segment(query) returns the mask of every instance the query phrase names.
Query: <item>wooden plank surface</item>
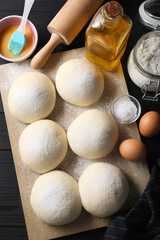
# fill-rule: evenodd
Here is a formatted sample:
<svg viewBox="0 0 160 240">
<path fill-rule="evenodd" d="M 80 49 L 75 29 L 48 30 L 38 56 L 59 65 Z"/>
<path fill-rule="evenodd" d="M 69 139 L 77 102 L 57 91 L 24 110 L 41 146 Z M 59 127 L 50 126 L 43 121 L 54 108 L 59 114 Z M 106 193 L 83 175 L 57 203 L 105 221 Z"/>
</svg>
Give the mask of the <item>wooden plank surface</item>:
<svg viewBox="0 0 160 240">
<path fill-rule="evenodd" d="M 0 144 L 1 142 L 0 146 L 0 150 L 7 149 L 9 150 L 10 148 L 10 144 L 8 136 L 8 132 L 5 120 L 5 117 L 3 113 L 0 113 Z"/>
<path fill-rule="evenodd" d="M 21 226 L 25 227 L 25 223 L 21 204 L 20 196 L 17 184 L 16 175 L 13 161 L 11 151 L 5 151 L 0 151 L 0 202 L 0 226 L 2 227 L 6 227 L 9 225 L 13 227 Z"/>
<path fill-rule="evenodd" d="M 13 76 L 15 77 L 14 71 L 18 74 L 31 70 L 29 66 L 29 61 L 24 62 L 26 63 L 20 65 L 14 64 L 8 64 L 0 67 L 0 72 L 5 80 L 1 82 L 1 90 L 4 107 L 9 133 L 14 159 L 19 185 L 25 218 L 27 226 L 29 238 L 33 240 L 38 239 L 40 240 L 54 238 L 75 233 L 105 226 L 107 225 L 109 219 L 97 219 L 84 211 L 76 221 L 68 225 L 61 227 L 54 227 L 48 226 L 40 221 L 34 214 L 31 208 L 29 201 L 30 192 L 34 182 L 38 175 L 25 168 L 22 163 L 19 155 L 18 146 L 18 140 L 21 133 L 26 126 L 26 125 L 15 120 L 11 115 L 8 108 L 7 97 L 9 88 L 13 80 Z M 128 200 L 128 203 L 133 203 L 143 191 L 148 181 L 149 175 L 146 162 L 138 163 L 131 163 L 122 159 L 118 153 L 118 147 L 106 158 L 100 160 L 110 162 L 117 165 L 126 173 L 130 186 L 130 192 Z M 113 72 L 107 72 L 103 71 L 105 78 L 105 91 L 100 101 L 91 107 L 99 108 L 105 110 L 109 110 L 110 103 L 117 95 L 127 93 L 127 89 L 121 66 L 120 64 Z M 84 57 L 84 49 L 76 49 L 68 52 L 55 54 L 50 60 L 46 67 L 42 70 L 54 81 L 55 75 L 58 68 L 61 64 L 69 59 L 80 57 Z M 66 116 L 61 116 L 61 123 L 57 113 L 63 101 L 57 96 L 56 108 L 48 118 L 58 121 L 65 129 L 68 127 L 63 121 L 63 117 L 67 117 L 69 119 L 68 124 L 77 116 L 82 112 L 89 108 L 80 108 L 71 106 L 65 103 L 66 112 Z M 120 133 L 119 142 L 128 137 L 139 138 L 136 122 L 135 124 L 128 125 L 118 125 Z M 57 169 L 65 170 L 76 178 L 80 177 L 75 174 L 75 167 L 71 170 L 66 163 L 68 161 L 67 157 Z M 75 114 L 70 120 L 71 113 L 68 113 L 69 110 Z M 71 156 L 76 157 L 73 153 L 70 153 L 69 158 Z M 81 168 L 77 175 L 81 174 L 82 170 Z M 87 160 L 83 160 L 86 165 Z M 10 76 L 11 71 L 13 75 Z M 75 164 L 74 161 L 71 163 Z"/>
<path fill-rule="evenodd" d="M 51 12 L 55 15 L 58 11 L 64 4 L 66 1 L 67 0 L 56 1 L 50 0 L 47 0 L 43 1 L 35 1 L 35 2 L 32 8 L 32 12 L 31 13 L 36 11 L 39 12 Z M 16 5 L 14 1 L 10 1 L 10 3 L 9 5 L 7 1 L 3 1 L 3 4 L 1 4 L 1 11 L 20 11 L 22 16 L 24 1 L 20 0 L 16 0 Z"/>
<path fill-rule="evenodd" d="M 0 95 L 0 113 L 4 113 L 4 111 L 2 103 L 1 94 Z"/>
</svg>

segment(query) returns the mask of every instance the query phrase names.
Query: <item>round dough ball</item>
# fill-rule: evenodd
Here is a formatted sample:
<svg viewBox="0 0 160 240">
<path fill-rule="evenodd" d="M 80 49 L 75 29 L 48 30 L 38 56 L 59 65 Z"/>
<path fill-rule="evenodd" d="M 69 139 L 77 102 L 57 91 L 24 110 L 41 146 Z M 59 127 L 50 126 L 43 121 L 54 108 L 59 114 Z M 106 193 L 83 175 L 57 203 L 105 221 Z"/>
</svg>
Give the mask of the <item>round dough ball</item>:
<svg viewBox="0 0 160 240">
<path fill-rule="evenodd" d="M 66 62 L 60 66 L 56 75 L 56 87 L 59 94 L 64 100 L 72 104 L 80 106 L 88 106 L 92 104 L 98 100 L 102 94 L 104 87 L 104 80 L 103 75 L 99 68 L 94 64 L 85 59 L 73 59 Z"/>
<path fill-rule="evenodd" d="M 84 158 L 93 159 L 101 158 L 107 156 L 113 149 L 114 148 L 118 138 L 118 130 L 117 125 L 115 121 L 110 114 L 107 113 L 103 111 L 96 109 L 92 109 L 84 112 L 72 122 L 68 129 L 67 135 L 69 144 L 73 152 L 80 156 Z"/>
<path fill-rule="evenodd" d="M 87 211 L 93 215 L 100 217 L 106 217 L 111 215 L 118 211 L 122 206 L 126 200 L 128 195 L 129 189 L 128 183 L 125 176 L 121 170 L 117 166 L 106 163 L 98 162 L 92 164 L 84 170 L 79 180 L 79 188 L 82 205 L 85 209 Z"/>
<path fill-rule="evenodd" d="M 44 173 L 49 171 L 57 167 L 62 161 L 66 155 L 67 149 L 68 148 L 66 132 L 64 130 L 60 125 L 53 121 L 49 120 L 40 120 L 38 121 L 33 123 L 27 126 L 22 133 L 20 137 L 19 142 L 20 155 L 23 162 L 33 171 L 39 173 Z"/>
<path fill-rule="evenodd" d="M 12 115 L 18 120 L 25 123 L 31 123 L 40 119 L 45 118 L 51 113 L 55 105 L 56 95 L 55 88 L 51 80 L 44 74 L 37 72 L 29 72 L 21 75 L 15 80 L 10 89 L 8 99 L 9 108 Z"/>
<path fill-rule="evenodd" d="M 82 209 L 80 197 L 77 183 L 75 179 L 68 174 L 64 172 L 56 170 L 46 174 L 40 176 L 36 181 L 32 189 L 30 200 L 31 205 L 36 215 L 43 221 L 48 224 L 55 225 L 62 225 L 67 224 L 73 221 L 78 218 L 80 214 Z"/>
</svg>

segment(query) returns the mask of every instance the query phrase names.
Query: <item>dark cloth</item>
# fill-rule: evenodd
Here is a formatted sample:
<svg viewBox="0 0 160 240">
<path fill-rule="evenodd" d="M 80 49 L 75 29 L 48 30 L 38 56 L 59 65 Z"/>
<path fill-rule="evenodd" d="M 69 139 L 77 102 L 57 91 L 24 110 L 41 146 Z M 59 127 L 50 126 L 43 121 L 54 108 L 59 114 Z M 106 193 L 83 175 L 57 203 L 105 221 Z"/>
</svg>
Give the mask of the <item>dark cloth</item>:
<svg viewBox="0 0 160 240">
<path fill-rule="evenodd" d="M 141 196 L 136 202 L 134 206 L 126 213 L 116 216 L 111 219 L 108 227 L 105 233 L 104 240 L 156 240 L 160 240 L 160 158 L 156 162 L 152 170 L 150 179 L 144 192 Z"/>
</svg>

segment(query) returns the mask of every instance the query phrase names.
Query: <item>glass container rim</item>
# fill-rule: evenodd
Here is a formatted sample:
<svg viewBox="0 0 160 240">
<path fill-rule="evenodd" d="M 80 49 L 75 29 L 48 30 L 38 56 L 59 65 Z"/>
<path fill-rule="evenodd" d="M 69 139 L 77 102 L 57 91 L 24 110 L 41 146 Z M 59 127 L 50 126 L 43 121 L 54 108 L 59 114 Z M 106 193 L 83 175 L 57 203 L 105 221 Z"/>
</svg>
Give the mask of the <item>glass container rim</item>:
<svg viewBox="0 0 160 240">
<path fill-rule="evenodd" d="M 152 13 L 149 12 L 147 7 L 151 4 L 153 4 L 153 3 L 158 1 L 156 0 L 147 0 L 144 5 L 144 10 L 146 13 L 146 14 L 155 19 L 160 20 L 160 17 L 157 16 L 152 14 Z"/>
</svg>

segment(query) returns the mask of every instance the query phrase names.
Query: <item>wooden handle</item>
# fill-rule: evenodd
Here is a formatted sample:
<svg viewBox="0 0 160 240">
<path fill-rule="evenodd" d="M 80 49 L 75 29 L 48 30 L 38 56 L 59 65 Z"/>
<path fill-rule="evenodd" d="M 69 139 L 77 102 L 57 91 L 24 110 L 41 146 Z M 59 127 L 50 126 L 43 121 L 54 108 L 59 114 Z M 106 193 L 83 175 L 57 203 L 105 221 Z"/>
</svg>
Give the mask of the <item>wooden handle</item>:
<svg viewBox="0 0 160 240">
<path fill-rule="evenodd" d="M 49 24 L 47 28 L 50 33 L 57 33 L 61 36 L 65 43 L 69 45 L 74 39 L 85 25 L 91 17 L 100 6 L 104 0 L 68 0 L 57 14 Z"/>
<path fill-rule="evenodd" d="M 55 33 L 54 32 L 51 36 L 51 37 L 47 44 L 34 56 L 31 62 L 31 67 L 35 69 L 39 69 L 42 68 L 47 61 L 50 56 L 52 52 L 56 47 L 58 45 L 62 42 L 63 42 L 63 40 L 60 36 Z"/>
<path fill-rule="evenodd" d="M 64 43 L 69 45 L 74 39 L 90 18 L 101 4 L 104 0 L 68 0 L 66 3 L 59 12 L 50 23 L 47 28 L 52 35 L 50 40 L 49 41 L 34 57 L 31 62 L 31 67 L 35 69 L 39 69 L 42 68 L 47 61 L 50 55 L 56 46 L 63 41 Z"/>
</svg>

